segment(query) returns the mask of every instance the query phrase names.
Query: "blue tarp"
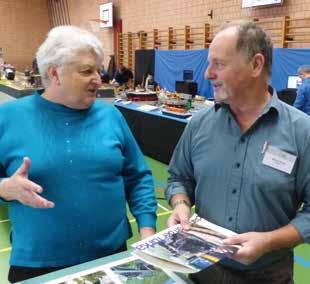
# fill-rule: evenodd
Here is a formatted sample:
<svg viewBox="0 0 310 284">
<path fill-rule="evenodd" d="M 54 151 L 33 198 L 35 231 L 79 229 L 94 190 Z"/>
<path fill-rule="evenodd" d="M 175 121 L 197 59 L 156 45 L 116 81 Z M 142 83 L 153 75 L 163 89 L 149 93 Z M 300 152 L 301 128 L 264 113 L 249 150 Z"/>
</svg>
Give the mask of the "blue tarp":
<svg viewBox="0 0 310 284">
<path fill-rule="evenodd" d="M 310 65 L 310 49 L 303 49 L 299 48 L 294 49 L 284 48 L 275 48 L 273 51 L 273 58 L 272 77 L 271 82 L 272 80 L 272 86 L 278 91 L 287 88 L 287 83 L 288 75 L 297 75 L 297 70 L 300 66 L 305 65 Z"/>
<path fill-rule="evenodd" d="M 204 73 L 207 67 L 207 62 L 208 52 L 207 48 L 202 50 L 164 50 L 155 50 L 155 81 L 162 87 L 160 88 L 165 88 L 170 91 L 175 91 L 175 81 L 183 81 L 183 70 L 193 70 L 193 81 L 198 82 L 198 94 L 202 95 L 206 97 L 213 97 L 212 88 L 210 82 L 204 79 Z"/>
<path fill-rule="evenodd" d="M 208 64 L 207 60 L 208 54 L 207 48 L 202 50 L 155 50 L 155 79 L 163 89 L 164 88 L 170 91 L 175 91 L 175 81 L 183 81 L 183 70 L 193 70 L 194 74 L 193 82 L 194 81 L 198 83 L 198 94 L 207 97 L 213 97 L 213 92 L 210 82 L 203 77 Z M 273 58 L 272 79 L 271 77 L 272 86 L 278 91 L 286 88 L 288 75 L 292 75 L 297 74 L 298 67 L 305 64 L 310 65 L 310 49 L 299 49 L 277 48 L 273 50 Z"/>
</svg>

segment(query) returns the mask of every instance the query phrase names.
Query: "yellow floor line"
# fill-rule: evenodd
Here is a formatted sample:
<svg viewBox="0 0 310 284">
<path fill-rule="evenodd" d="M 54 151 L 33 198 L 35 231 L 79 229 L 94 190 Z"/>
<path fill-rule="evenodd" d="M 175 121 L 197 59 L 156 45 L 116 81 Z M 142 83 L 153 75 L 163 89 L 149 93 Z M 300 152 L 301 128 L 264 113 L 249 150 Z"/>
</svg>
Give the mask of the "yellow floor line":
<svg viewBox="0 0 310 284">
<path fill-rule="evenodd" d="M 171 214 L 172 211 L 168 211 L 166 212 L 158 213 L 157 216 L 158 217 L 166 215 Z M 129 221 L 130 223 L 134 223 L 137 221 L 134 219 L 130 219 Z"/>
<path fill-rule="evenodd" d="M 10 251 L 11 251 L 11 247 L 6 247 L 8 248 L 0 249 L 0 253 L 4 253 Z"/>
<path fill-rule="evenodd" d="M 158 217 L 170 214 L 172 213 L 172 211 L 168 211 L 166 212 L 158 213 L 157 215 Z"/>
</svg>

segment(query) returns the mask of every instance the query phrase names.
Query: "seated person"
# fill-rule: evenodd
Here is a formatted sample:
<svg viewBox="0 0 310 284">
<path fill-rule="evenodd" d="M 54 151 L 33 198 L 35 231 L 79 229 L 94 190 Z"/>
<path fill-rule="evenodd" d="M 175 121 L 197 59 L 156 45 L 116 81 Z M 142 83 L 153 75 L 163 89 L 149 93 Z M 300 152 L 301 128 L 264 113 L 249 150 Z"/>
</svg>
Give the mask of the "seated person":
<svg viewBox="0 0 310 284">
<path fill-rule="evenodd" d="M 154 75 L 148 74 L 145 81 L 144 87 L 146 91 L 155 91 L 157 86 L 157 84 L 154 79 L 153 76 Z"/>
<path fill-rule="evenodd" d="M 34 87 L 41 87 L 41 80 L 38 66 L 36 57 L 34 58 L 32 62 L 32 68 L 29 75 L 31 75 L 28 78 L 28 82 Z"/>
<path fill-rule="evenodd" d="M 110 79 L 109 75 L 105 70 L 103 65 L 101 70 L 100 68 L 99 75 L 100 75 L 101 81 L 103 84 L 109 84 Z"/>
<path fill-rule="evenodd" d="M 121 64 L 120 64 L 118 69 L 117 69 L 113 79 L 112 83 L 116 82 L 117 84 L 122 85 L 127 83 L 131 80 L 133 79 L 133 75 L 132 71 L 128 68 Z"/>
<path fill-rule="evenodd" d="M 35 57 L 34 60 L 32 62 L 32 67 L 31 74 L 34 75 L 39 75 L 39 70 L 37 62 L 37 60 Z"/>
</svg>

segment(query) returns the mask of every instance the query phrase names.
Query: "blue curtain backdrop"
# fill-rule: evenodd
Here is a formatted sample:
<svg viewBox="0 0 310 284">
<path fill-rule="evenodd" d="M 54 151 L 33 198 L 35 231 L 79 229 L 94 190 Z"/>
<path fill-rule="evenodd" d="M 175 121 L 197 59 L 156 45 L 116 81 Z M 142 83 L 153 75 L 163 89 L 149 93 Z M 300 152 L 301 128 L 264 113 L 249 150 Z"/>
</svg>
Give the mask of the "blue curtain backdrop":
<svg viewBox="0 0 310 284">
<path fill-rule="evenodd" d="M 297 75 L 297 70 L 300 66 L 305 65 L 310 65 L 310 49 L 301 49 L 275 48 L 273 51 L 273 56 L 272 79 L 272 86 L 278 91 L 287 88 L 287 81 L 288 75 Z"/>
<path fill-rule="evenodd" d="M 208 52 L 207 48 L 202 50 L 155 50 L 155 81 L 162 87 L 160 88 L 165 88 L 170 91 L 175 91 L 175 81 L 183 81 L 183 70 L 193 70 L 193 81 L 198 82 L 198 94 L 207 97 L 213 97 L 213 93 L 212 88 L 210 82 L 204 79 L 204 73 L 207 67 L 207 62 Z"/>
<path fill-rule="evenodd" d="M 202 50 L 155 50 L 155 79 L 162 88 L 166 88 L 170 91 L 175 91 L 175 81 L 183 81 L 183 70 L 193 70 L 194 74 L 193 82 L 194 81 L 198 83 L 198 92 L 199 94 L 208 98 L 212 98 L 213 94 L 212 87 L 209 81 L 204 79 L 204 73 L 208 64 L 207 62 L 208 52 L 207 48 Z M 273 63 L 271 83 L 272 85 L 277 91 L 286 89 L 288 75 L 297 75 L 297 70 L 300 65 L 310 65 L 310 49 L 299 49 L 277 48 L 273 50 Z"/>
</svg>

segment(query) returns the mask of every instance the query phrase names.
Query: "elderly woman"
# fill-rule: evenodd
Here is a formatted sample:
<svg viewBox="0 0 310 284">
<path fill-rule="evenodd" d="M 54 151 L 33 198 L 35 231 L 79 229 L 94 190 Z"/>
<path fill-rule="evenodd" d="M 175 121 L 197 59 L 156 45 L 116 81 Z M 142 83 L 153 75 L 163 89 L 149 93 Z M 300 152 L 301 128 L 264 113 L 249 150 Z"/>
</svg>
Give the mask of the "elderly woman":
<svg viewBox="0 0 310 284">
<path fill-rule="evenodd" d="M 37 94 L 4 105 L 0 109 L 0 196 L 3 202 L 8 202 L 10 216 L 12 227 L 12 250 L 10 263 L 9 282 L 16 282 L 63 268 L 126 250 L 126 241 L 132 235 L 126 212 L 126 200 L 137 221 L 141 239 L 154 233 L 156 217 L 156 205 L 151 174 L 137 145 L 122 115 L 111 105 L 96 101 L 96 91 L 101 84 L 99 71 L 103 57 L 103 49 L 97 38 L 85 30 L 71 26 L 61 26 L 51 30 L 47 38 L 37 51 L 37 62 L 45 89 L 43 95 Z"/>
</svg>

